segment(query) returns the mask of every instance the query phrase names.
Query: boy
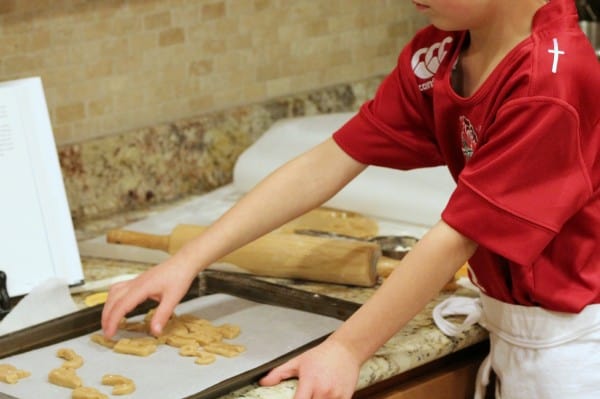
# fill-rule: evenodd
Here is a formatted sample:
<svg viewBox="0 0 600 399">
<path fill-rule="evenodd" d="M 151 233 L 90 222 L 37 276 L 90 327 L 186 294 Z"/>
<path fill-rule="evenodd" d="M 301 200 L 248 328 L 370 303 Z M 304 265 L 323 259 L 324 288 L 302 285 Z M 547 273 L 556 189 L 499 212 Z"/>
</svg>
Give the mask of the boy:
<svg viewBox="0 0 600 399">
<path fill-rule="evenodd" d="M 295 399 L 350 398 L 356 386 L 360 365 L 421 309 L 468 259 L 472 269 L 471 280 L 481 288 L 484 324 L 490 328 L 491 351 L 488 363 L 498 375 L 497 396 L 504 399 L 529 398 L 600 398 L 600 242 L 600 134 L 597 96 L 600 92 L 600 69 L 593 50 L 579 28 L 574 0 L 418 0 L 415 7 L 430 18 L 433 25 L 419 32 L 401 53 L 396 69 L 385 79 L 373 100 L 365 104 L 354 118 L 323 143 L 274 172 L 200 236 L 171 258 L 135 279 L 112 288 L 102 316 L 105 335 L 114 335 L 119 319 L 147 297 L 161 302 L 152 321 L 152 332 L 158 333 L 198 272 L 231 251 L 326 201 L 370 164 L 403 169 L 447 164 L 458 185 L 439 222 L 425 235 L 369 301 L 323 343 L 271 371 L 260 383 L 271 386 L 286 378 L 300 377 Z M 387 311 L 389 302 L 399 305 L 391 316 Z"/>
</svg>

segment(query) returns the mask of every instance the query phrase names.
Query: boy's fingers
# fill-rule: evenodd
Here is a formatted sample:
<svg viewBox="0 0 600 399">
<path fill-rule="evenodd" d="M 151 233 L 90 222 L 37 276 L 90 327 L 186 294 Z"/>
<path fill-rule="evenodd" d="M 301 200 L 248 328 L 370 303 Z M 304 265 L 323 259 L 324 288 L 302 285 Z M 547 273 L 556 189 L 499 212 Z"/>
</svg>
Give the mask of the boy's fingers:
<svg viewBox="0 0 600 399">
<path fill-rule="evenodd" d="M 134 290 L 128 290 L 123 287 L 119 286 L 111 288 L 108 299 L 103 309 L 102 320 L 103 331 L 105 335 L 110 338 L 115 334 L 119 323 L 123 317 L 132 310 L 140 303 L 144 301 L 147 297 L 145 293 L 137 293 L 137 295 L 133 294 Z"/>
<path fill-rule="evenodd" d="M 275 385 L 284 380 L 297 376 L 297 372 L 296 368 L 291 365 L 289 361 L 284 364 L 273 369 L 264 377 L 259 381 L 260 385 L 267 386 L 271 386 Z"/>
<path fill-rule="evenodd" d="M 171 296 L 164 296 L 160 302 L 151 321 L 150 330 L 153 335 L 157 336 L 161 334 L 163 328 L 168 321 L 172 314 L 175 307 L 179 301 Z"/>
</svg>

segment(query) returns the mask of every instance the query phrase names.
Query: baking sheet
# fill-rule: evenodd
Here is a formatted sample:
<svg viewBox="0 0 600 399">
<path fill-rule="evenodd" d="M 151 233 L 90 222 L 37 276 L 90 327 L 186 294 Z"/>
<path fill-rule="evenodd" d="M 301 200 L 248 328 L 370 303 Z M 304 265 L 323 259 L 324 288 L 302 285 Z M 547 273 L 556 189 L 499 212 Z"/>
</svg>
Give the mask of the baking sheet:
<svg viewBox="0 0 600 399">
<path fill-rule="evenodd" d="M 189 313 L 210 320 L 216 325 L 230 323 L 240 325 L 242 332 L 236 339 L 226 341 L 244 345 L 247 351 L 237 357 L 229 358 L 218 356 L 216 362 L 206 366 L 196 365 L 193 358 L 179 356 L 177 348 L 164 345 L 159 346 L 156 352 L 148 357 L 140 357 L 115 353 L 111 350 L 91 342 L 87 335 L 32 351 L 2 359 L 0 363 L 9 363 L 18 368 L 30 371 L 32 375 L 14 385 L 0 384 L 0 391 L 18 398 L 70 398 L 71 390 L 53 385 L 46 381 L 49 371 L 61 365 L 63 360 L 55 356 L 59 348 L 71 348 L 84 358 L 84 365 L 76 371 L 85 385 L 94 387 L 105 393 L 110 394 L 110 387 L 100 385 L 101 376 L 108 373 L 122 374 L 134 380 L 137 390 L 126 398 L 165 399 L 187 397 L 207 389 L 220 382 L 258 367 L 328 334 L 337 328 L 342 322 L 336 319 L 301 311 L 253 302 L 224 294 L 213 294 L 182 303 L 176 309 L 176 314 Z M 120 331 L 120 337 L 135 336 L 140 334 Z M 133 321 L 143 319 L 142 315 L 129 319 Z"/>
</svg>

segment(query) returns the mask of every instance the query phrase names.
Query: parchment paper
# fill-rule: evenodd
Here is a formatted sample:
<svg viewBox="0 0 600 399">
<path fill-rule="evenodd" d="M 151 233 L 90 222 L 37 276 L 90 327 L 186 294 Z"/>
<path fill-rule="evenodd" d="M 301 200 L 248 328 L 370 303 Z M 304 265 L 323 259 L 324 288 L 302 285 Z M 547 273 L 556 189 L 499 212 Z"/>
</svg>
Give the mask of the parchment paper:
<svg viewBox="0 0 600 399">
<path fill-rule="evenodd" d="M 418 169 L 406 171 L 374 166 L 370 166 L 324 204 L 331 207 L 357 212 L 369 216 L 398 222 L 423 226 L 432 226 L 440 219 L 440 215 L 456 185 L 445 166 Z M 254 143 L 241 154 L 234 167 L 233 183 L 240 192 L 247 192 L 269 174 L 283 164 L 326 140 L 352 117 L 354 113 L 334 113 L 281 120 L 275 123 Z"/>
<path fill-rule="evenodd" d="M 242 331 L 237 338 L 225 341 L 243 345 L 248 349 L 238 357 L 228 358 L 218 356 L 216 362 L 210 365 L 196 365 L 193 358 L 179 356 L 177 348 L 161 345 L 154 354 L 146 357 L 118 354 L 109 349 L 91 342 L 88 335 L 0 360 L 0 363 L 9 363 L 18 368 L 29 371 L 33 374 L 14 385 L 0 383 L 0 392 L 21 398 L 70 398 L 71 390 L 47 383 L 48 372 L 62 364 L 63 360 L 55 356 L 59 348 L 71 348 L 84 358 L 84 365 L 76 371 L 85 385 L 94 387 L 110 396 L 110 387 L 101 385 L 100 381 L 103 375 L 109 373 L 121 374 L 134 380 L 137 390 L 126 398 L 163 399 L 178 399 L 198 393 L 222 381 L 269 362 L 333 331 L 341 324 L 339 320 L 302 311 L 256 303 L 224 294 L 216 294 L 202 297 L 180 304 L 176 309 L 176 314 L 189 313 L 210 320 L 216 325 L 231 323 L 239 325 Z M 140 335 L 135 333 L 121 332 L 120 337 Z M 131 321 L 139 320 L 144 316 L 136 316 Z"/>
</svg>

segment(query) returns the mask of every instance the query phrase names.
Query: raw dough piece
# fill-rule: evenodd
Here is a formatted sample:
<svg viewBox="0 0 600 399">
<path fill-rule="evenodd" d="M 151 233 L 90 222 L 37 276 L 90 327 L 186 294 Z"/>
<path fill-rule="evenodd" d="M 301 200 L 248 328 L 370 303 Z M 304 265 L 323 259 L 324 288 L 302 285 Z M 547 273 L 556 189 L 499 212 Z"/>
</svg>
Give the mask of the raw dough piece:
<svg viewBox="0 0 600 399">
<path fill-rule="evenodd" d="M 83 364 L 83 358 L 73 351 L 72 349 L 62 348 L 57 350 L 57 356 L 65 360 L 61 367 L 75 369 L 81 367 Z"/>
<path fill-rule="evenodd" d="M 186 327 L 190 328 L 191 325 L 198 325 L 203 326 L 213 324 L 208 320 L 199 318 L 196 316 L 192 314 L 183 314 L 178 316 L 177 316 L 179 320 L 183 322 L 186 326 Z"/>
<path fill-rule="evenodd" d="M 146 333 L 150 330 L 148 330 L 148 325 L 144 322 L 132 322 L 130 323 L 125 320 L 120 323 L 119 324 L 119 329 L 126 330 L 126 331 L 141 332 Z"/>
<path fill-rule="evenodd" d="M 149 336 L 138 338 L 123 338 L 116 342 L 105 339 L 101 334 L 95 334 L 91 336 L 92 341 L 108 347 L 112 347 L 115 352 L 143 356 L 147 356 L 154 352 L 159 344 L 166 344 L 180 349 L 178 353 L 182 356 L 196 357 L 196 364 L 209 364 L 216 360 L 215 354 L 230 357 L 238 355 L 245 350 L 245 346 L 224 343 L 222 339 L 231 339 L 237 337 L 241 331 L 239 326 L 231 324 L 224 324 L 220 326 L 215 326 L 208 320 L 200 318 L 192 314 L 177 315 L 173 314 L 165 326 L 161 335 L 155 338 Z M 125 329 L 134 326 L 141 331 L 149 332 L 149 323 L 156 309 L 152 309 L 145 315 L 143 323 L 128 323 L 125 318 L 120 324 L 120 328 Z M 204 346 L 204 351 L 199 347 Z"/>
<path fill-rule="evenodd" d="M 0 364 L 0 381 L 5 382 L 3 383 L 13 384 L 17 383 L 20 379 L 27 377 L 31 375 L 31 373 L 27 371 L 17 369 L 16 367 L 9 364 Z"/>
<path fill-rule="evenodd" d="M 108 296 L 108 292 L 98 292 L 100 293 L 95 293 L 87 296 L 84 298 L 84 302 L 86 306 L 90 307 L 102 304 L 106 302 Z"/>
<path fill-rule="evenodd" d="M 90 336 L 90 340 L 93 342 L 103 346 L 111 349 L 115 347 L 116 341 L 105 338 L 103 335 L 99 334 L 94 334 Z"/>
<path fill-rule="evenodd" d="M 108 396 L 102 393 L 96 389 L 91 387 L 78 387 L 73 390 L 72 393 L 71 399 L 108 399 Z"/>
<path fill-rule="evenodd" d="M 222 335 L 213 331 L 207 330 L 209 331 L 199 331 L 201 330 L 195 332 L 189 333 L 185 336 L 192 339 L 196 342 L 201 345 L 206 345 L 213 342 L 220 342 L 222 339 Z"/>
<path fill-rule="evenodd" d="M 138 356 L 147 356 L 156 351 L 157 345 L 146 339 L 142 338 L 122 338 L 117 342 L 113 348 L 113 351 L 118 353 L 135 355 Z"/>
<path fill-rule="evenodd" d="M 237 345 L 220 342 L 215 342 L 204 346 L 204 350 L 208 352 L 217 354 L 228 357 L 232 357 L 236 356 L 245 351 L 245 347 L 241 345 Z"/>
<path fill-rule="evenodd" d="M 184 335 L 188 333 L 188 329 L 183 322 L 174 317 L 167 322 L 162 332 L 157 338 L 160 343 L 166 343 L 168 337 L 174 335 Z"/>
<path fill-rule="evenodd" d="M 74 389 L 82 386 L 81 379 L 75 374 L 75 369 L 60 367 L 55 369 L 51 370 L 48 376 L 48 381 L 52 384 L 68 388 Z"/>
<path fill-rule="evenodd" d="M 219 326 L 217 329 L 222 336 L 227 339 L 231 339 L 235 338 L 239 335 L 241 331 L 240 327 L 235 325 L 230 324 L 226 324 Z"/>
<path fill-rule="evenodd" d="M 167 345 L 179 348 L 183 346 L 192 344 L 196 343 L 197 344 L 196 340 L 194 338 L 174 335 L 166 337 L 166 343 Z"/>
<path fill-rule="evenodd" d="M 134 392 L 136 388 L 134 382 L 130 379 L 121 375 L 113 374 L 105 374 L 102 379 L 102 385 L 108 385 L 113 386 L 112 395 L 125 395 Z"/>
<path fill-rule="evenodd" d="M 214 362 L 216 360 L 216 356 L 214 354 L 202 351 L 199 351 L 196 355 L 195 363 L 197 364 L 204 365 L 210 364 Z"/>
<path fill-rule="evenodd" d="M 179 350 L 180 357 L 181 356 L 197 356 L 201 349 L 198 343 L 194 342 L 193 344 L 189 344 L 181 346 Z"/>
</svg>

